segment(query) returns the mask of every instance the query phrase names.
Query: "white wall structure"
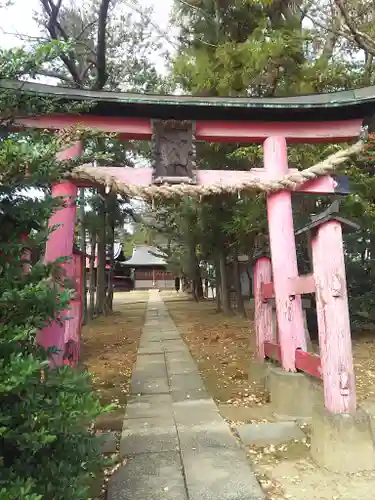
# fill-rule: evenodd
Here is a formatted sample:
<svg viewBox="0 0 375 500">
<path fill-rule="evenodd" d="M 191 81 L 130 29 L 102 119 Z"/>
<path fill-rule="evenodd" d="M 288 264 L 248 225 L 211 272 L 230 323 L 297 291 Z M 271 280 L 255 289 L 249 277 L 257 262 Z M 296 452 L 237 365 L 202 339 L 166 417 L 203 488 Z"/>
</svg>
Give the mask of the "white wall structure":
<svg viewBox="0 0 375 500">
<path fill-rule="evenodd" d="M 162 279 L 156 281 L 156 288 L 161 289 L 171 290 L 175 289 L 175 283 L 174 279 Z"/>
<path fill-rule="evenodd" d="M 125 266 L 134 269 L 134 288 L 137 290 L 160 289 L 174 290 L 175 282 L 173 274 L 167 271 L 167 263 L 165 258 L 157 248 L 147 245 L 142 245 L 134 247 L 132 257 L 123 264 Z"/>
<path fill-rule="evenodd" d="M 151 280 L 139 279 L 141 280 L 135 280 L 134 283 L 134 289 L 139 290 L 159 289 L 162 290 L 174 290 L 175 286 L 174 278 L 173 280 L 157 280 L 154 282 Z"/>
</svg>

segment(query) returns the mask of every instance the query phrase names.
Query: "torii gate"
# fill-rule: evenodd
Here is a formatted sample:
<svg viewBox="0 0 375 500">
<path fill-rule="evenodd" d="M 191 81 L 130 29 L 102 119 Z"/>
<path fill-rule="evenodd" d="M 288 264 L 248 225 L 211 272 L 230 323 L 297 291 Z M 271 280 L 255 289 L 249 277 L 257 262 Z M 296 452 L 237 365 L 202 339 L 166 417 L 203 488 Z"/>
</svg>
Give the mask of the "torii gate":
<svg viewBox="0 0 375 500">
<path fill-rule="evenodd" d="M 325 335 L 330 337 L 330 345 L 335 345 L 335 356 L 325 356 L 323 370 L 327 409 L 335 413 L 356 411 L 356 400 L 341 232 L 339 225 L 328 224 L 319 237 L 321 254 L 329 244 L 339 260 L 337 266 L 332 260 L 316 269 L 314 278 L 298 277 L 291 197 L 291 191 L 321 194 L 346 194 L 347 190 L 338 179 L 327 175 L 340 163 L 363 149 L 363 141 L 359 140 L 364 126 L 371 122 L 375 100 L 375 87 L 327 94 L 285 98 L 202 98 L 187 96 L 161 96 L 89 91 L 57 87 L 34 83 L 0 81 L 0 88 L 54 98 L 64 102 L 78 102 L 86 100 L 94 103 L 86 113 L 74 114 L 15 117 L 15 126 L 56 130 L 76 126 L 117 134 L 123 139 L 152 140 L 154 156 L 153 168 L 95 167 L 86 164 L 76 169 L 67 180 L 52 187 L 52 195 L 66 198 L 68 204 L 52 216 L 49 226 L 60 225 L 47 242 L 45 257 L 47 261 L 72 255 L 76 209 L 75 200 L 78 188 L 102 183 L 133 196 L 155 197 L 159 196 L 204 195 L 226 192 L 264 190 L 268 192 L 267 206 L 272 263 L 258 262 L 256 280 L 258 293 L 256 313 L 258 357 L 264 359 L 268 343 L 275 342 L 271 329 L 270 310 L 266 300 L 275 295 L 282 367 L 286 372 L 316 366 L 316 362 L 306 350 L 301 294 L 314 289 L 316 278 L 325 295 Z M 264 152 L 264 168 L 244 171 L 210 170 L 206 171 L 195 168 L 195 140 L 214 142 L 247 143 L 262 143 Z M 288 167 L 287 143 L 337 143 L 358 140 L 358 142 L 319 165 L 302 172 Z M 63 353 L 66 327 L 54 324 L 38 334 L 38 342 L 46 348 L 55 346 Z M 76 158 L 82 154 L 82 144 L 78 141 L 61 153 L 61 158 Z M 336 314 L 341 316 L 340 332 L 332 328 L 330 320 Z M 330 283 L 334 276 L 340 285 Z M 62 356 L 57 358 L 57 363 L 62 363 Z"/>
</svg>

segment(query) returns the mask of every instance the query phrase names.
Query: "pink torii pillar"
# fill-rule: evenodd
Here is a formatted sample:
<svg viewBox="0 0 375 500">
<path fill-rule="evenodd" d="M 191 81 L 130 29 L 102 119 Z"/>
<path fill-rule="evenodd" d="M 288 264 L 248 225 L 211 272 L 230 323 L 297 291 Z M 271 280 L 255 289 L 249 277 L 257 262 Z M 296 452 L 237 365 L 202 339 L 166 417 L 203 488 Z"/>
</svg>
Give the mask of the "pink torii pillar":
<svg viewBox="0 0 375 500">
<path fill-rule="evenodd" d="M 344 252 L 341 223 L 336 220 L 328 220 L 318 227 L 312 239 L 312 250 L 314 274 L 316 289 L 316 298 L 320 353 L 324 390 L 325 407 L 332 413 L 355 413 L 357 408 L 355 379 L 353 361 L 350 323 L 346 279 Z"/>
<path fill-rule="evenodd" d="M 298 278 L 298 271 L 292 209 L 291 193 L 287 190 L 267 195 L 267 206 L 270 244 L 278 330 L 281 348 L 282 366 L 285 371 L 296 372 L 295 355 L 297 348 L 306 351 L 306 340 L 301 295 L 290 295 L 289 285 L 289 278 Z M 283 137 L 268 137 L 264 143 L 264 166 L 270 177 L 275 180 L 282 179 L 288 172 L 287 140 Z"/>
<path fill-rule="evenodd" d="M 48 225 L 49 227 L 58 226 L 51 234 L 46 245 L 45 257 L 44 259 L 46 263 L 53 262 L 57 259 L 63 257 L 68 257 L 73 258 L 73 247 L 76 216 L 76 205 L 75 201 L 78 193 L 78 189 L 76 185 L 68 181 L 52 185 L 52 196 L 64 198 L 66 206 L 56 211 L 51 217 Z M 37 338 L 37 343 L 46 349 L 54 347 L 58 349 L 58 354 L 53 356 L 54 363 L 60 367 L 63 363 L 66 322 L 65 318 L 71 316 L 71 310 L 62 312 L 61 325 L 54 321 L 38 333 Z M 79 141 L 57 155 L 61 159 L 72 159 L 82 155 L 83 147 L 81 141 Z M 63 266 L 67 273 L 67 276 L 74 279 L 72 275 L 74 267 L 70 262 Z"/>
</svg>

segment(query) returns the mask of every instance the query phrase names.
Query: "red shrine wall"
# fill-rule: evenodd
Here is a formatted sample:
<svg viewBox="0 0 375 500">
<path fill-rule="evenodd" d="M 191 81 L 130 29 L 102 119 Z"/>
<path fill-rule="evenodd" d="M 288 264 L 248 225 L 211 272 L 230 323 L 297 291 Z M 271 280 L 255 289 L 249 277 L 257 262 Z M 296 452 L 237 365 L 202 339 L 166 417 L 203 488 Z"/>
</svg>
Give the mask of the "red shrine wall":
<svg viewBox="0 0 375 500">
<path fill-rule="evenodd" d="M 144 289 L 149 289 L 153 288 L 162 289 L 174 289 L 175 285 L 175 278 L 174 274 L 168 271 L 160 270 L 154 270 L 149 268 L 147 269 L 136 269 L 134 273 L 134 288 L 139 290 Z"/>
</svg>

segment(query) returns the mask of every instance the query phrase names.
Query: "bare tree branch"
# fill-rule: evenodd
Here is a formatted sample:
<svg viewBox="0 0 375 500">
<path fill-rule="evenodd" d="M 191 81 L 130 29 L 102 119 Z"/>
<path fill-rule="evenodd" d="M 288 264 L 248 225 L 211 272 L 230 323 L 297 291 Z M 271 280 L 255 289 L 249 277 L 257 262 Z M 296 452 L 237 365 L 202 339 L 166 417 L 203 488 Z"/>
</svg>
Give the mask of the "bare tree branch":
<svg viewBox="0 0 375 500">
<path fill-rule="evenodd" d="M 179 47 L 178 43 L 171 40 L 166 32 L 160 29 L 160 28 L 157 24 L 153 22 L 152 18 L 134 5 L 125 1 L 126 0 L 122 0 L 124 4 L 125 5 L 132 10 L 137 13 L 142 17 L 140 18 L 145 18 L 147 21 L 165 41 L 175 48 Z M 208 45 L 212 45 L 203 41 L 201 42 Z"/>
<path fill-rule="evenodd" d="M 50 35 L 53 40 L 60 40 L 60 35 L 66 43 L 69 39 L 69 38 L 61 26 L 57 19 L 58 14 L 62 4 L 62 0 L 58 0 L 58 3 L 55 5 L 52 0 L 40 0 L 42 6 L 49 19 L 46 24 L 46 28 Z M 70 57 L 64 55 L 60 55 L 62 60 L 66 66 L 74 81 L 79 87 L 82 86 L 82 82 L 80 79 L 76 66 L 73 55 L 71 53 Z M 58 30 L 60 34 L 59 37 Z"/>
<path fill-rule="evenodd" d="M 332 56 L 339 37 L 340 28 L 341 24 L 341 20 L 340 16 L 336 14 L 333 18 L 330 24 L 331 29 L 327 33 L 323 49 L 319 60 L 323 62 L 328 62 Z"/>
<path fill-rule="evenodd" d="M 72 78 L 72 82 L 78 86 L 82 87 L 90 70 L 96 67 L 97 71 L 96 81 L 93 87 L 96 91 L 103 88 L 107 80 L 106 65 L 106 30 L 108 15 L 108 10 L 112 0 L 102 0 L 99 8 L 98 19 L 93 21 L 86 26 L 83 26 L 81 31 L 75 41 L 77 45 L 81 45 L 85 47 L 91 55 L 87 56 L 83 65 L 77 64 L 76 57 L 73 51 L 66 55 L 62 55 L 61 58 Z M 70 41 L 70 37 L 58 19 L 62 6 L 62 0 L 40 0 L 42 7 L 47 19 L 45 26 L 52 40 L 62 40 L 66 42 Z M 97 45 L 95 51 L 82 40 L 80 40 L 85 31 L 94 25 L 98 22 L 97 41 Z"/>
<path fill-rule="evenodd" d="M 46 37 L 38 36 L 33 36 L 17 32 L 10 32 L 6 31 L 3 29 L 0 30 L 4 35 L 8 36 L 12 36 L 16 37 L 21 40 L 28 41 L 39 42 L 41 43 L 50 41 L 50 38 Z"/>
<path fill-rule="evenodd" d="M 80 78 L 82 82 L 84 81 L 88 73 L 92 68 L 96 66 L 96 63 L 97 62 L 89 60 L 87 65 L 83 70 L 80 75 Z"/>
<path fill-rule="evenodd" d="M 358 30 L 345 7 L 343 0 L 334 0 L 345 22 L 345 23 L 353 37 L 353 38 L 360 48 L 372 55 L 375 56 L 375 43 L 373 39 L 368 35 Z"/>
<path fill-rule="evenodd" d="M 337 29 L 334 25 L 335 24 L 327 25 L 319 21 L 315 17 L 311 15 L 306 12 L 304 12 L 304 16 L 312 22 L 313 24 L 327 32 L 342 38 L 352 43 L 353 41 L 353 37 L 350 33 L 345 31 L 341 29 Z"/>
<path fill-rule="evenodd" d="M 79 41 L 81 37 L 82 37 L 86 30 L 90 29 L 91 28 L 96 24 L 96 20 L 93 21 L 87 25 L 83 27 L 81 31 L 76 38 L 77 38 L 77 41 Z"/>
<path fill-rule="evenodd" d="M 58 20 L 58 15 L 62 4 L 62 0 L 58 0 L 58 3 L 55 5 L 52 0 L 41 0 L 42 4 L 45 8 L 46 13 L 49 15 L 49 19 L 47 28 L 56 31 L 56 27 L 60 33 L 61 37 L 67 42 L 69 39 L 68 35 L 62 27 Z"/>
<path fill-rule="evenodd" d="M 97 48 L 97 59 L 96 63 L 97 73 L 97 78 L 94 87 L 95 90 L 101 90 L 104 86 L 107 80 L 108 76 L 106 70 L 106 30 L 108 14 L 108 11 L 111 0 L 102 0 L 99 11 L 98 25 Z"/>
<path fill-rule="evenodd" d="M 314 0 L 309 0 L 303 8 L 299 5 L 296 6 L 297 9 L 300 10 L 301 19 L 301 23 L 302 22 L 308 13 L 314 2 Z"/>
</svg>

